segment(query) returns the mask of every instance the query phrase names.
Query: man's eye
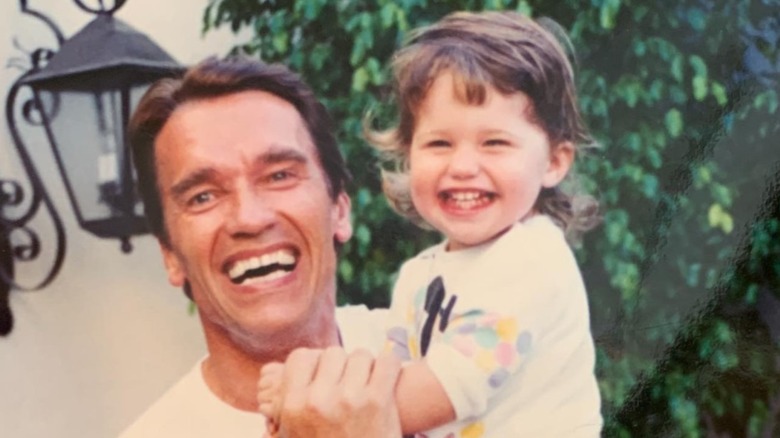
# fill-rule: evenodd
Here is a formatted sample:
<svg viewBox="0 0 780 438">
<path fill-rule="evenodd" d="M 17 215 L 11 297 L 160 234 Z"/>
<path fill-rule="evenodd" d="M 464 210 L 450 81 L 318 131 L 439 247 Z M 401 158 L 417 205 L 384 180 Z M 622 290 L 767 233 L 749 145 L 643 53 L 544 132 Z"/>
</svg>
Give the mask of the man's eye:
<svg viewBox="0 0 780 438">
<path fill-rule="evenodd" d="M 191 197 L 188 202 L 188 205 L 194 206 L 198 206 L 206 204 L 214 199 L 213 193 L 209 192 L 200 192 Z"/>
<path fill-rule="evenodd" d="M 291 172 L 287 170 L 282 170 L 280 171 L 276 171 L 270 174 L 269 179 L 271 181 L 277 182 L 284 181 L 288 179 L 292 176 Z"/>
</svg>

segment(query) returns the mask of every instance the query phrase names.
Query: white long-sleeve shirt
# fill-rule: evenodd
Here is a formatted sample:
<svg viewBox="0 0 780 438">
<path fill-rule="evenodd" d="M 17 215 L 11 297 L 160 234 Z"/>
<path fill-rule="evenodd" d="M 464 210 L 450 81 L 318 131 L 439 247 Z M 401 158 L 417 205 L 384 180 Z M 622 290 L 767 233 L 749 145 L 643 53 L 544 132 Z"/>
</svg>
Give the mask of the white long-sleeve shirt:
<svg viewBox="0 0 780 438">
<path fill-rule="evenodd" d="M 578 267 L 561 231 L 547 216 L 537 215 L 517 224 L 496 240 L 476 247 L 450 252 L 445 251 L 446 243 L 429 248 L 402 266 L 394 291 L 387 339 L 396 353 L 407 360 L 423 358 L 443 386 L 456 412 L 457 422 L 417 435 L 421 437 L 598 437 L 601 429 L 600 398 L 594 372 L 595 354 L 590 330 L 587 297 Z M 431 282 L 439 276 L 443 280 L 444 292 L 437 301 Z"/>
</svg>

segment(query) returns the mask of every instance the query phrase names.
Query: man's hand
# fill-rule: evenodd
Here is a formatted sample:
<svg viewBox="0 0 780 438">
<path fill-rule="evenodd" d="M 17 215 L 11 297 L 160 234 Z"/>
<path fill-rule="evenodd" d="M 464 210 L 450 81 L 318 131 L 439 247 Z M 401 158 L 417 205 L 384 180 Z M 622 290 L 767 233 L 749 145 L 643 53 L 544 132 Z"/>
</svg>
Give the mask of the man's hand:
<svg viewBox="0 0 780 438">
<path fill-rule="evenodd" d="M 400 370 L 400 362 L 392 355 L 384 355 L 375 359 L 368 351 L 360 350 L 347 355 L 342 348 L 334 347 L 324 350 L 298 349 L 289 354 L 282 373 L 282 382 L 279 386 L 278 422 L 268 431 L 276 436 L 285 438 L 401 438 L 400 424 L 394 398 L 394 389 Z"/>
</svg>

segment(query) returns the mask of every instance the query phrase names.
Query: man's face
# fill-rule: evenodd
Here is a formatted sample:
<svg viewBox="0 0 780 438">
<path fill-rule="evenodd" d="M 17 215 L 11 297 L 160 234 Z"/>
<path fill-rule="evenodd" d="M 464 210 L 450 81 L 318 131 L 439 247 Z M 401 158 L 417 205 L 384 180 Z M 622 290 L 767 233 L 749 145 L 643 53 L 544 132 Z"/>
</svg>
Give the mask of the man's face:
<svg viewBox="0 0 780 438">
<path fill-rule="evenodd" d="M 221 97 L 185 103 L 173 113 L 156 140 L 156 167 L 169 245 L 161 245 L 169 280 L 175 287 L 189 283 L 208 337 L 227 335 L 233 341 L 257 349 L 267 349 L 270 343 L 296 342 L 322 331 L 323 324 L 334 317 L 336 255 L 333 240 L 346 241 L 351 235 L 349 198 L 342 192 L 334 202 L 328 194 L 326 178 L 311 138 L 299 113 L 290 103 L 274 95 L 259 91 L 247 91 Z"/>
</svg>

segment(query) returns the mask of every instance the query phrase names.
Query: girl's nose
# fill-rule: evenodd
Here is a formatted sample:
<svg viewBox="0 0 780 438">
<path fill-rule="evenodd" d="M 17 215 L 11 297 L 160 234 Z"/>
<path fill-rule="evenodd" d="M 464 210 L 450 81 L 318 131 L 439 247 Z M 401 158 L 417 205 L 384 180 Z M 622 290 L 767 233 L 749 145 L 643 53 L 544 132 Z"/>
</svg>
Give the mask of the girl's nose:
<svg viewBox="0 0 780 438">
<path fill-rule="evenodd" d="M 467 145 L 455 147 L 451 155 L 448 169 L 451 176 L 460 179 L 473 177 L 479 173 L 480 166 L 479 153 L 472 147 Z"/>
</svg>

